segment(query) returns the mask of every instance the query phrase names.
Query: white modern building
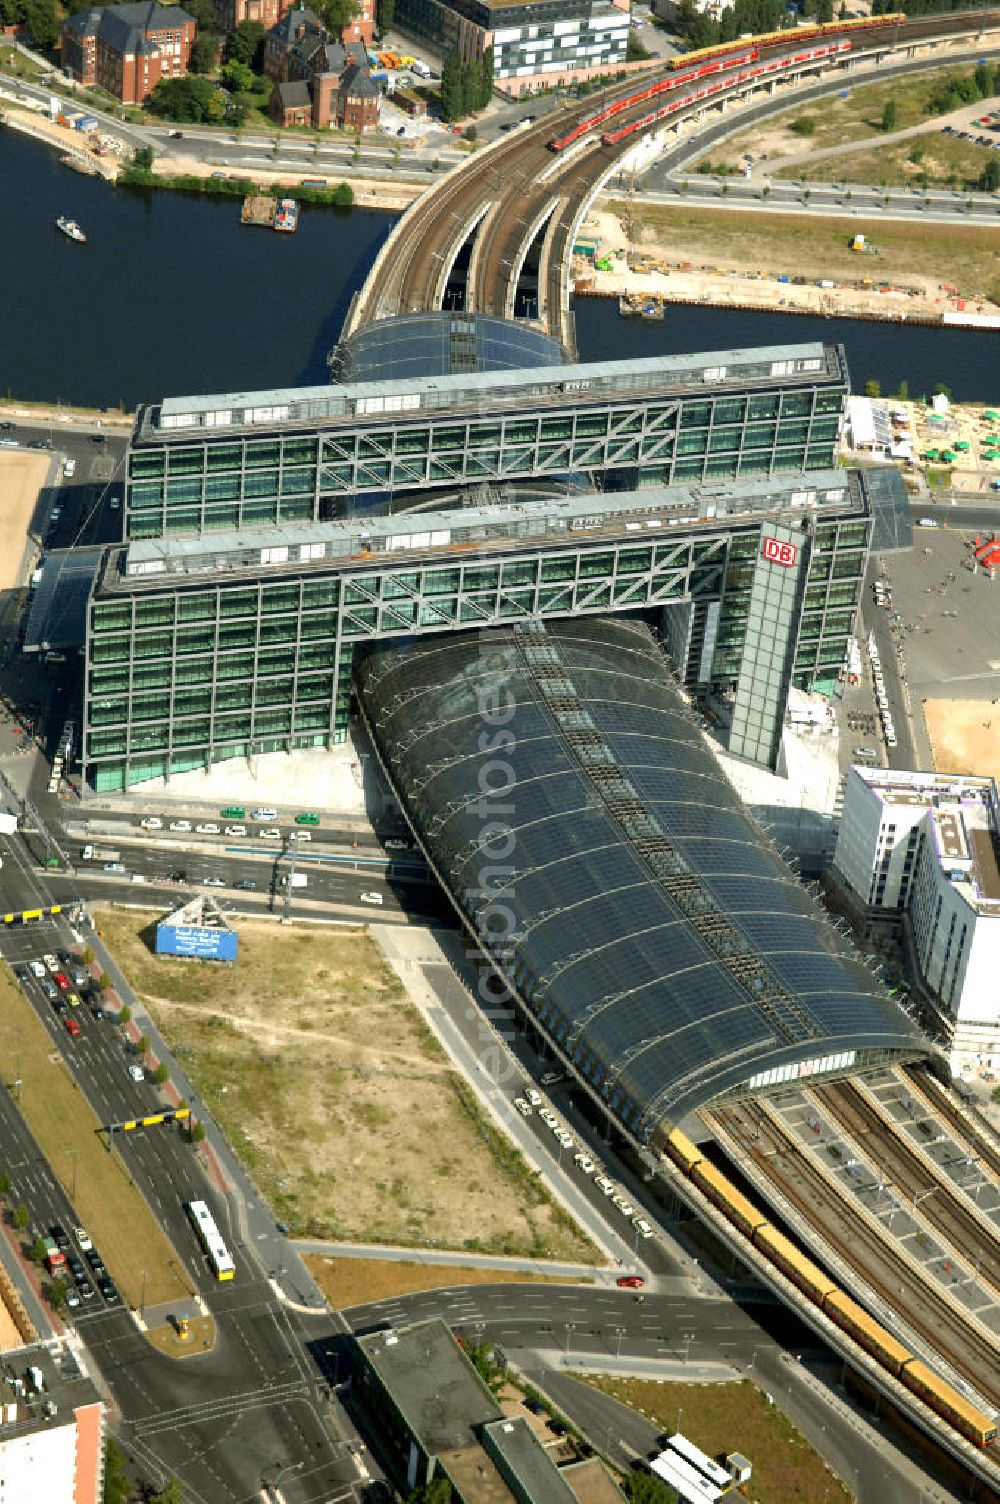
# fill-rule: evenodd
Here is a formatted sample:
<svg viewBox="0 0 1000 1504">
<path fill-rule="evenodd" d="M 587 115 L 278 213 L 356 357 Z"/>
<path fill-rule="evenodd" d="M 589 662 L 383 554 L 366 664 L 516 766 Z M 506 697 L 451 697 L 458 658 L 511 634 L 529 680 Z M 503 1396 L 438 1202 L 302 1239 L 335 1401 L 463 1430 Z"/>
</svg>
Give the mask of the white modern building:
<svg viewBox="0 0 1000 1504">
<path fill-rule="evenodd" d="M 1000 1063 L 1000 992 L 996 980 L 1000 966 L 1000 800 L 995 780 L 981 777 L 902 772 L 852 767 L 847 776 L 842 814 L 833 860 L 832 880 L 871 936 L 887 920 L 895 920 L 909 951 L 922 992 L 936 1011 L 949 1037 L 953 1067 L 972 1059 Z"/>
<path fill-rule="evenodd" d="M 98 1504 L 102 1493 L 105 1425 L 103 1401 L 68 1349 L 59 1358 L 46 1348 L 31 1348 L 4 1357 L 0 1377 L 0 1504 Z"/>
</svg>

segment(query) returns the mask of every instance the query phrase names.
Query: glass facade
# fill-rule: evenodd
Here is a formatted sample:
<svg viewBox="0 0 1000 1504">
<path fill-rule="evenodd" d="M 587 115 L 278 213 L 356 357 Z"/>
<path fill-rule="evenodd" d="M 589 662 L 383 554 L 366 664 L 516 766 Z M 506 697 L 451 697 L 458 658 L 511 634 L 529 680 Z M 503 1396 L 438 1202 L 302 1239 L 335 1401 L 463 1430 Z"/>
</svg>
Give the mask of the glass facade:
<svg viewBox="0 0 1000 1504">
<path fill-rule="evenodd" d="M 235 398 L 204 399 L 186 414 L 164 404 L 157 423 L 140 420 L 130 448 L 126 500 L 126 536 L 147 538 L 392 511 L 396 493 L 422 491 L 603 472 L 608 486 L 660 486 L 710 480 L 733 480 L 831 467 L 835 461 L 847 375 L 829 347 L 804 347 L 820 353 L 800 360 L 765 360 L 739 365 L 685 365 L 678 360 L 535 369 L 510 386 L 508 372 L 494 374 L 495 394 L 461 377 L 440 377 L 434 394 L 449 401 L 434 407 L 418 392 L 402 392 L 403 381 L 342 388 L 346 396 L 329 400 L 322 423 L 293 420 L 292 414 L 316 404 L 263 400 L 284 394 L 243 394 L 243 409 L 205 404 L 235 402 Z M 727 387 L 746 370 L 749 388 L 735 393 Z M 268 425 L 268 415 L 279 412 L 288 419 L 283 426 Z M 816 367 L 805 377 L 796 366 Z"/>
<path fill-rule="evenodd" d="M 795 657 L 795 682 L 810 687 L 842 667 L 855 612 L 838 604 L 848 591 L 856 603 L 866 560 L 869 519 L 857 511 L 858 495 L 845 486 L 842 506 L 848 517 L 818 522 L 807 513 L 805 529 L 735 518 L 729 525 L 689 520 L 666 537 L 631 538 L 627 511 L 613 536 L 573 541 L 571 531 L 547 547 L 497 543 L 494 552 L 446 558 L 453 544 L 427 549 L 429 535 L 407 535 L 411 548 L 385 550 L 364 565 L 291 560 L 289 547 L 266 550 L 276 561 L 235 572 L 222 563 L 214 580 L 190 557 L 186 573 L 168 567 L 163 574 L 116 575 L 113 555 L 91 602 L 88 626 L 84 757 L 96 787 L 105 790 L 251 753 L 327 744 L 347 734 L 354 644 L 416 634 L 440 633 L 536 618 L 653 611 L 686 601 L 722 603 L 710 681 L 713 687 L 735 689 L 741 740 L 736 752 L 769 763 L 784 709 L 797 632 L 802 636 L 801 658 Z M 802 563 L 793 571 L 763 559 L 763 538 L 794 536 Z M 803 493 L 786 489 L 785 501 Z"/>
</svg>

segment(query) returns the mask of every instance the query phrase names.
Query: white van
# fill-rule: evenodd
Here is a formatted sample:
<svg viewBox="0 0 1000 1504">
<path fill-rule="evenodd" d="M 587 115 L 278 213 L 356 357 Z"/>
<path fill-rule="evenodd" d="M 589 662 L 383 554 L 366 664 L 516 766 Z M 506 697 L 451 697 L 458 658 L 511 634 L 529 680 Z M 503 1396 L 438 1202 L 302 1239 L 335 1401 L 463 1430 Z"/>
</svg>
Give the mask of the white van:
<svg viewBox="0 0 1000 1504">
<path fill-rule="evenodd" d="M 263 823 L 273 822 L 278 819 L 277 811 L 270 808 L 260 807 L 253 810 L 250 817 L 255 821 Z"/>
<path fill-rule="evenodd" d="M 359 902 L 374 906 L 382 906 L 384 901 L 382 894 L 376 891 L 362 892 L 359 896 Z"/>
</svg>

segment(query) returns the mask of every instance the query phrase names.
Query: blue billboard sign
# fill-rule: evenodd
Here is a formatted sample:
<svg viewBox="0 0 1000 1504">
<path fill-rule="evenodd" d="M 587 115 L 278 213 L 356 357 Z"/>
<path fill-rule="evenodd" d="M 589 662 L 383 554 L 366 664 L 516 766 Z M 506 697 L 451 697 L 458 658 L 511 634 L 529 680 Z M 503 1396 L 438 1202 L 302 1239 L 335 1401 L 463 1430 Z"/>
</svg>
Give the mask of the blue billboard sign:
<svg viewBox="0 0 1000 1504">
<path fill-rule="evenodd" d="M 234 961 L 237 957 L 237 935 L 234 931 L 198 926 L 158 924 L 156 934 L 156 953 L 175 956 Z"/>
</svg>

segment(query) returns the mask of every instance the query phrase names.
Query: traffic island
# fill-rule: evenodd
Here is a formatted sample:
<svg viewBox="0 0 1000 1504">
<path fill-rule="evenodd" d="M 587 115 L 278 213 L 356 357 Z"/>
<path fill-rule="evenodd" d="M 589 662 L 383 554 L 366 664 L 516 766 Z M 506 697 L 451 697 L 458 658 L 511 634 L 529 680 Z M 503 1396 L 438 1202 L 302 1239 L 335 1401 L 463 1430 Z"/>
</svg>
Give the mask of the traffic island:
<svg viewBox="0 0 1000 1504">
<path fill-rule="evenodd" d="M 181 1360 L 204 1355 L 215 1348 L 217 1337 L 217 1327 L 212 1317 L 199 1315 L 191 1317 L 171 1317 L 154 1326 L 147 1326 L 143 1333 L 148 1343 L 159 1352 L 173 1359 Z"/>
</svg>

